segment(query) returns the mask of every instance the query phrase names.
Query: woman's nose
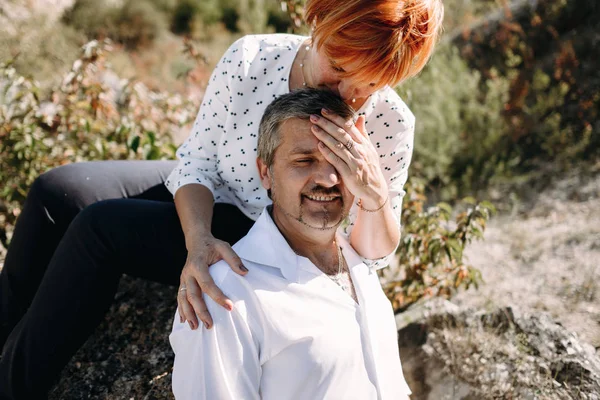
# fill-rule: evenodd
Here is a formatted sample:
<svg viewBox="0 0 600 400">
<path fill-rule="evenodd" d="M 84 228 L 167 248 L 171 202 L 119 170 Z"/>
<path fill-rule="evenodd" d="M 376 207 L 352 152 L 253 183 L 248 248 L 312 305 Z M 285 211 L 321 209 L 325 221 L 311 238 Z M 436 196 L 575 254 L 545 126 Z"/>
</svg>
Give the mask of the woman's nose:
<svg viewBox="0 0 600 400">
<path fill-rule="evenodd" d="M 338 89 L 340 97 L 342 97 L 342 99 L 347 100 L 357 97 L 357 91 L 354 86 L 353 86 L 349 84 L 344 81 L 341 81 L 338 85 Z"/>
</svg>

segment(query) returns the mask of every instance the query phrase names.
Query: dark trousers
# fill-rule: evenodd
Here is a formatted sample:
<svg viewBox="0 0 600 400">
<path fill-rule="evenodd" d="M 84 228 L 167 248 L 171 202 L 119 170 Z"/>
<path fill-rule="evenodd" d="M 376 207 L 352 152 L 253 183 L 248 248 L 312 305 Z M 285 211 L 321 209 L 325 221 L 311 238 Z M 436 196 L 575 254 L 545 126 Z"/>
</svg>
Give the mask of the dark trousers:
<svg viewBox="0 0 600 400">
<path fill-rule="evenodd" d="M 67 165 L 42 174 L 32 185 L 22 212 L 18 219 L 0 278 L 0 343 L 3 347 L 0 362 L 0 399 L 31 399 L 44 398 L 66 364 L 102 320 L 115 295 L 120 278 L 123 273 L 177 286 L 187 253 L 183 234 L 172 197 L 163 184 L 167 176 L 176 165 L 176 161 L 101 161 Z M 253 222 L 234 206 L 215 203 L 212 230 L 214 236 L 233 244 L 247 233 Z"/>
</svg>

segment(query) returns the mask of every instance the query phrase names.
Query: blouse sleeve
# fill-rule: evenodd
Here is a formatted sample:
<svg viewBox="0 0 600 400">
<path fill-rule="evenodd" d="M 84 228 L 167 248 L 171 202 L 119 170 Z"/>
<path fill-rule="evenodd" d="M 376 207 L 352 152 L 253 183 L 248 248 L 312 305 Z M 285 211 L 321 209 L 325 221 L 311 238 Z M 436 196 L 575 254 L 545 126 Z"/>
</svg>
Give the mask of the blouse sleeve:
<svg viewBox="0 0 600 400">
<path fill-rule="evenodd" d="M 186 184 L 201 184 L 208 188 L 214 194 L 216 188 L 224 184 L 218 172 L 218 146 L 225 133 L 225 122 L 228 116 L 231 103 L 231 97 L 230 92 L 232 71 L 238 64 L 242 57 L 241 44 L 242 38 L 233 44 L 227 51 L 216 66 L 211 76 L 199 111 L 189 137 L 177 150 L 178 164 L 168 177 L 165 184 L 174 197 L 177 190 Z"/>
<path fill-rule="evenodd" d="M 374 108 L 367 119 L 366 128 L 372 142 L 378 152 L 382 171 L 388 185 L 389 201 L 396 216 L 398 229 L 401 229 L 402 200 L 405 194 L 404 187 L 408 177 L 408 170 L 412 156 L 414 139 L 415 117 L 399 97 L 394 92 L 394 98 L 382 102 Z M 390 255 L 377 259 L 362 259 L 365 264 L 371 268 L 378 269 L 387 266 L 395 253 L 395 249 Z M 350 237 L 357 216 L 358 208 L 355 203 L 351 209 L 344 231 L 347 237 Z"/>
</svg>

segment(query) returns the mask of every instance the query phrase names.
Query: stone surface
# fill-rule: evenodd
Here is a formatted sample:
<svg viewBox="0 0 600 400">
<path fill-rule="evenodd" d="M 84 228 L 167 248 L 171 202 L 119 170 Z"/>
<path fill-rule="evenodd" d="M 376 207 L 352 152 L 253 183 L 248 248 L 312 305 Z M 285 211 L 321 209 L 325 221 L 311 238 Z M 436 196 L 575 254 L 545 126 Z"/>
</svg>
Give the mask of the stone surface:
<svg viewBox="0 0 600 400">
<path fill-rule="evenodd" d="M 437 299 L 415 305 L 397 318 L 400 322 L 399 339 L 405 376 L 413 392 L 412 400 L 478 399 L 495 398 L 550 399 L 579 399 L 600 400 L 600 362 L 592 347 L 542 313 L 528 314 L 509 307 L 487 312 L 461 308 L 449 302 Z M 66 368 L 50 396 L 52 400 L 100 398 L 121 399 L 171 399 L 171 369 L 173 358 L 168 339 L 176 303 L 176 288 L 131 278 L 124 277 L 113 305 L 105 320 Z"/>
<path fill-rule="evenodd" d="M 553 321 L 549 315 L 544 313 L 528 314 L 511 307 L 507 307 L 488 312 L 466 309 L 430 313 L 400 329 L 399 337 L 405 374 L 414 393 L 412 399 L 474 399 L 495 398 L 552 399 L 600 399 L 600 360 L 596 355 L 593 347 L 580 341 L 578 337 Z"/>
<path fill-rule="evenodd" d="M 49 396 L 53 400 L 98 399 L 173 399 L 170 388 L 173 356 L 168 340 L 176 305 L 176 288 L 129 277 L 123 277 L 114 302 L 104 321 L 64 370 L 58 383 Z"/>
</svg>

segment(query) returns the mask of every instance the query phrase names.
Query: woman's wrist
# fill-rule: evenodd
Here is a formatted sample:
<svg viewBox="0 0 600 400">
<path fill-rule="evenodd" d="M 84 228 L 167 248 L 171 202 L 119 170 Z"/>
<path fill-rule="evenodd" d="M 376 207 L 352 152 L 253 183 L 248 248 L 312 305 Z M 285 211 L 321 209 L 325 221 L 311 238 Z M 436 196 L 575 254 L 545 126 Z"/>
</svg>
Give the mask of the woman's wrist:
<svg viewBox="0 0 600 400">
<path fill-rule="evenodd" d="M 389 196 L 387 192 L 382 194 L 375 194 L 371 196 L 367 196 L 361 197 L 357 199 L 357 204 L 359 208 L 364 211 L 371 212 L 382 210 L 389 200 Z"/>
<path fill-rule="evenodd" d="M 385 198 L 385 199 L 380 205 L 376 207 L 372 207 L 367 204 L 364 203 L 362 199 L 358 199 L 357 205 L 360 209 L 366 212 L 373 213 L 377 212 L 383 209 L 386 204 L 387 204 L 389 200 L 389 196 Z"/>
<path fill-rule="evenodd" d="M 187 250 L 190 251 L 195 248 L 199 246 L 204 246 L 204 242 L 205 242 L 209 239 L 213 238 L 211 230 L 203 226 L 198 226 L 184 233 L 185 241 Z"/>
</svg>

